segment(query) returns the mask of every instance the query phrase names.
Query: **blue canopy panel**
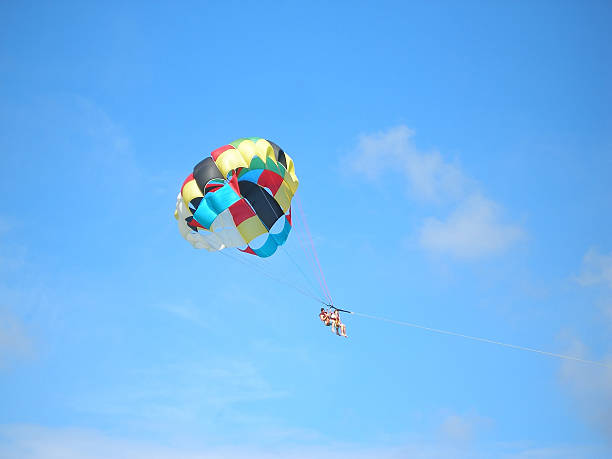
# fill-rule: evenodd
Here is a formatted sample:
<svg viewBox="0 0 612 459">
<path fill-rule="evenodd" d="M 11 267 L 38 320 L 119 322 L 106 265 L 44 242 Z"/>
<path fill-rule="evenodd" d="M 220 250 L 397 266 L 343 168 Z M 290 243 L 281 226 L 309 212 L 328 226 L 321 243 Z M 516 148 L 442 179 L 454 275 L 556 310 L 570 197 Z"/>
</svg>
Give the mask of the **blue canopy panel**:
<svg viewBox="0 0 612 459">
<path fill-rule="evenodd" d="M 238 249 L 244 252 L 250 253 L 264 258 L 273 255 L 279 247 L 285 243 L 291 230 L 291 223 L 289 218 L 285 216 L 284 224 L 280 233 L 269 233 L 266 241 L 260 248 L 254 248 L 249 246 L 245 249 Z"/>
<path fill-rule="evenodd" d="M 210 228 L 213 222 L 219 214 L 241 199 L 241 197 L 237 194 L 229 183 L 226 183 L 216 191 L 207 193 L 202 201 L 193 215 L 195 220 L 207 229 Z"/>
</svg>

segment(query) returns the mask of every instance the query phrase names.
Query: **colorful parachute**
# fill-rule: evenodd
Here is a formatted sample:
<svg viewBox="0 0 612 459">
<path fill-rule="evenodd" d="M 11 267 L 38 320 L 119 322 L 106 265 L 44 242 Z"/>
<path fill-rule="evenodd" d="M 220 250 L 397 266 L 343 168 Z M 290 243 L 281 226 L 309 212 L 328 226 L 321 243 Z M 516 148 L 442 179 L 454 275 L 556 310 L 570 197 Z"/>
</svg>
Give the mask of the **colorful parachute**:
<svg viewBox="0 0 612 459">
<path fill-rule="evenodd" d="M 175 215 L 181 235 L 195 247 L 215 251 L 228 247 L 236 247 L 245 252 L 264 257 L 272 255 L 286 240 L 291 229 L 291 200 L 299 186 L 292 159 L 275 143 L 261 138 L 252 137 L 239 139 L 214 151 L 194 167 L 193 173 L 186 178 L 177 199 Z"/>
</svg>

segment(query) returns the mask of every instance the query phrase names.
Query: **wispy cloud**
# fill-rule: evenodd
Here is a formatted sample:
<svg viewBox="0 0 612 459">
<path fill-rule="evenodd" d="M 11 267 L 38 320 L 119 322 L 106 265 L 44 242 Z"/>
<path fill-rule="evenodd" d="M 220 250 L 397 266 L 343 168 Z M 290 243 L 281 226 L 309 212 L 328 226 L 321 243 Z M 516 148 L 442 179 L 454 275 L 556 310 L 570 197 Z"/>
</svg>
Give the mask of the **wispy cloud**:
<svg viewBox="0 0 612 459">
<path fill-rule="evenodd" d="M 592 248 L 587 251 L 583 258 L 581 272 L 576 278 L 577 282 L 584 286 L 603 284 L 605 286 L 612 288 L 612 252 L 609 254 L 602 254 L 596 248 Z"/>
<path fill-rule="evenodd" d="M 600 303 L 600 308 L 610 327 L 612 327 L 612 298 L 611 300 L 610 298 L 605 300 Z"/>
<path fill-rule="evenodd" d="M 518 225 L 503 222 L 500 216 L 502 210 L 498 204 L 479 195 L 472 195 L 464 201 L 443 221 L 433 218 L 426 218 L 420 229 L 419 240 L 421 246 L 433 252 L 451 254 L 459 258 L 474 258 L 503 251 L 523 237 L 525 233 Z"/>
<path fill-rule="evenodd" d="M 561 445 L 543 447 L 495 443 L 467 449 L 428 440 L 413 440 L 396 446 L 322 442 L 315 446 L 308 446 L 296 444 L 276 444 L 266 447 L 260 445 L 222 446 L 204 445 L 200 442 L 183 442 L 179 445 L 165 443 L 161 440 L 137 440 L 123 436 L 111 435 L 98 430 L 75 428 L 53 428 L 35 425 L 6 425 L 0 427 L 0 457 L 26 459 L 106 459 L 112 457 L 128 457 L 132 459 L 270 459 L 274 458 L 301 459 L 319 458 L 324 459 L 397 459 L 409 457 L 415 459 L 440 459 L 444 458 L 477 459 L 496 457 L 507 459 L 534 458 L 546 459 L 593 458 L 606 457 L 605 448 L 590 446 L 569 446 Z"/>
<path fill-rule="evenodd" d="M 398 126 L 381 132 L 360 136 L 356 150 L 347 160 L 353 170 L 363 175 L 365 179 L 373 180 L 384 174 L 400 173 L 407 179 L 406 183 L 413 196 L 423 200 L 436 201 L 446 198 L 462 195 L 469 181 L 461 170 L 459 166 L 445 161 L 439 152 L 422 152 L 417 149 L 413 141 L 414 131 L 405 126 Z"/>
<path fill-rule="evenodd" d="M 584 416 L 586 420 L 600 430 L 612 443 L 612 367 L 597 367 L 584 365 L 578 362 L 564 361 L 561 368 L 560 378 L 562 382 L 572 395 L 580 411 Z M 580 339 L 573 338 L 569 345 L 568 354 L 587 358 L 588 349 Z M 612 365 L 612 354 L 603 360 Z"/>
<path fill-rule="evenodd" d="M 72 125 L 64 128 L 83 138 L 80 146 L 85 150 L 72 160 L 75 167 L 79 167 L 84 175 L 95 177 L 94 184 L 101 186 L 106 192 L 119 185 L 127 187 L 151 183 L 152 178 L 156 176 L 153 171 L 145 171 L 145 164 L 138 160 L 129 137 L 122 127 L 105 111 L 91 100 L 78 95 L 69 95 L 60 101 L 55 101 L 52 110 L 65 112 L 65 120 L 72 120 Z"/>
<path fill-rule="evenodd" d="M 349 158 L 345 159 L 354 171 L 361 174 L 366 180 L 375 180 L 384 174 L 391 175 L 399 173 L 406 182 L 412 198 L 431 203 L 452 203 L 454 208 L 445 220 L 431 217 L 424 220 L 418 232 L 418 240 L 421 248 L 434 253 L 445 254 L 466 259 L 474 259 L 502 252 L 522 238 L 526 233 L 520 226 L 503 220 L 503 210 L 502 206 L 484 195 L 473 180 L 465 174 L 459 165 L 448 161 L 438 151 L 428 152 L 419 151 L 413 141 L 414 131 L 405 126 L 397 126 L 385 131 L 360 136 L 356 150 Z"/>
<path fill-rule="evenodd" d="M 0 216 L 0 235 L 10 230 L 13 226 L 13 225 L 9 220 L 7 217 Z"/>
<path fill-rule="evenodd" d="M 122 425 L 137 425 L 150 431 L 174 432 L 199 426 L 217 424 L 247 427 L 254 431 L 260 424 L 275 425 L 274 419 L 262 418 L 250 419 L 242 410 L 243 404 L 281 399 L 289 395 L 286 391 L 275 387 L 261 372 L 259 368 L 249 361 L 227 358 L 202 356 L 201 360 L 171 363 L 148 369 L 136 369 L 126 376 L 126 381 L 107 390 L 101 389 L 92 394 L 86 393 L 75 397 L 73 404 L 78 411 L 91 413 L 113 419 Z M 217 417 L 222 413 L 223 419 Z"/>
<path fill-rule="evenodd" d="M 479 431 L 492 425 L 493 421 L 489 418 L 474 414 L 461 415 L 459 414 L 449 414 L 444 419 L 440 427 L 442 434 L 447 438 L 452 441 L 463 443 L 471 441 L 475 438 Z"/>
<path fill-rule="evenodd" d="M 203 327 L 211 327 L 209 323 L 212 319 L 205 320 L 205 315 L 203 315 L 201 309 L 194 305 L 192 301 L 188 300 L 180 302 L 164 303 L 159 305 L 158 308 L 178 318 Z"/>
<path fill-rule="evenodd" d="M 10 241 L 7 237 L 12 232 L 16 231 L 19 225 L 14 219 L 6 216 L 0 216 L 0 272 L 7 270 L 13 272 L 25 266 L 27 250 L 23 245 Z"/>
<path fill-rule="evenodd" d="M 580 272 L 581 273 L 573 278 L 576 282 L 585 287 L 599 286 L 603 287 L 603 293 L 597 302 L 600 310 L 607 323 L 612 327 L 612 251 L 610 254 L 600 253 L 596 248 L 590 248 L 583 257 Z"/>
<path fill-rule="evenodd" d="M 16 358 L 22 358 L 31 355 L 33 349 L 33 345 L 31 339 L 27 334 L 21 321 L 17 316 L 7 309 L 0 308 L 0 369 Z"/>
</svg>

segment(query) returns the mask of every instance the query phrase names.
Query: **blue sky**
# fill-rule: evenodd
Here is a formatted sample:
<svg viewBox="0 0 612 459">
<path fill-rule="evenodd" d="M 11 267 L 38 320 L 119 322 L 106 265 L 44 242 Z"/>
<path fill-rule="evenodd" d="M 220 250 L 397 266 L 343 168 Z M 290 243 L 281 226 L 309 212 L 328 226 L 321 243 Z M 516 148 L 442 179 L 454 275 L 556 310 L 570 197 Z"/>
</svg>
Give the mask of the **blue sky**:
<svg viewBox="0 0 612 459">
<path fill-rule="evenodd" d="M 287 253 L 317 282 L 299 244 L 306 232 L 298 220 L 284 251 L 265 261 L 232 252 L 232 258 L 194 249 L 180 237 L 173 215 L 176 194 L 190 169 L 212 150 L 241 136 L 262 136 L 276 141 L 294 158 L 300 183 L 299 195 L 334 301 L 354 311 L 604 362 L 612 362 L 612 26 L 612 7 L 605 1 L 578 2 L 275 2 L 161 3 L 3 2 L 0 16 L 0 458 L 241 458 L 245 457 L 600 458 L 612 453 L 612 370 L 566 361 L 354 316 L 346 317 L 349 340 L 335 337 L 317 321 L 318 304 L 296 290 L 310 288 Z"/>
</svg>

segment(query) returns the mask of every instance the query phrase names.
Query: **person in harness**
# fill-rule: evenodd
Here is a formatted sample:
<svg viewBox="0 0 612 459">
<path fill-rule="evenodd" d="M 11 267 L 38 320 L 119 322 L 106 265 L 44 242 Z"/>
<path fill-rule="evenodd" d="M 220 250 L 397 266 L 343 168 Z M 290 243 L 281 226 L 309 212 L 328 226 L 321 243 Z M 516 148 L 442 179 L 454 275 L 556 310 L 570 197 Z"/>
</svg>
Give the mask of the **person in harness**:
<svg viewBox="0 0 612 459">
<path fill-rule="evenodd" d="M 346 334 L 346 328 L 345 324 L 341 322 L 339 312 L 335 307 L 330 314 L 330 318 L 332 321 L 332 332 L 335 332 L 339 336 L 348 337 Z"/>
<path fill-rule="evenodd" d="M 331 321 L 330 316 L 327 311 L 323 308 L 321 308 L 319 315 L 320 320 L 327 326 L 329 326 L 331 325 Z"/>
<path fill-rule="evenodd" d="M 346 334 L 346 328 L 345 324 L 341 322 L 338 309 L 328 304 L 329 308 L 327 311 L 323 308 L 321 308 L 319 315 L 320 320 L 327 326 L 331 326 L 331 331 L 339 336 L 348 337 Z"/>
</svg>

